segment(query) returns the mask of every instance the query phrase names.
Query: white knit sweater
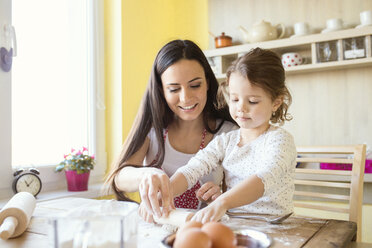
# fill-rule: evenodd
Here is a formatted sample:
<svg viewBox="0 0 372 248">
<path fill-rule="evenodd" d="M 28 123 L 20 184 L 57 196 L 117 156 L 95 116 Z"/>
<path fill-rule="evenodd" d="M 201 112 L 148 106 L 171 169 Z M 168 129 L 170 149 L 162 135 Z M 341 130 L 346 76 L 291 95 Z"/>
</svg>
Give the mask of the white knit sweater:
<svg viewBox="0 0 372 248">
<path fill-rule="evenodd" d="M 228 190 L 248 177 L 254 175 L 258 176 L 263 182 L 265 191 L 263 196 L 255 202 L 238 208 L 238 210 L 255 213 L 276 214 L 285 214 L 293 211 L 294 175 L 297 154 L 293 136 L 281 127 L 271 126 L 267 131 L 248 144 L 241 147 L 237 146 L 240 140 L 240 129 L 223 134 L 213 139 L 205 149 L 201 150 L 190 160 L 186 166 L 180 167 L 177 171 L 185 176 L 188 182 L 189 187 L 193 185 L 201 177 L 208 174 L 213 170 L 222 166 L 225 174 L 225 179 Z"/>
</svg>

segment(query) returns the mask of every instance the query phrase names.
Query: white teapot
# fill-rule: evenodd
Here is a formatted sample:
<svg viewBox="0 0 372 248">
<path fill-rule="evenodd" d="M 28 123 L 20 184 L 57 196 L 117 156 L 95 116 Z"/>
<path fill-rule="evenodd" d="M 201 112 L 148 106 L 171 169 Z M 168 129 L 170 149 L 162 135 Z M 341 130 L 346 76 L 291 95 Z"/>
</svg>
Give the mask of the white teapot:
<svg viewBox="0 0 372 248">
<path fill-rule="evenodd" d="M 239 27 L 243 35 L 245 41 L 251 43 L 276 39 L 278 38 L 278 39 L 283 37 L 285 33 L 285 26 L 282 24 L 278 24 L 274 26 L 272 26 L 270 22 L 267 22 L 263 20 L 261 20 L 261 21 L 254 24 L 248 32 L 245 28 L 241 26 Z M 279 36 L 278 37 L 277 27 L 280 26 L 281 28 L 281 32 Z"/>
</svg>

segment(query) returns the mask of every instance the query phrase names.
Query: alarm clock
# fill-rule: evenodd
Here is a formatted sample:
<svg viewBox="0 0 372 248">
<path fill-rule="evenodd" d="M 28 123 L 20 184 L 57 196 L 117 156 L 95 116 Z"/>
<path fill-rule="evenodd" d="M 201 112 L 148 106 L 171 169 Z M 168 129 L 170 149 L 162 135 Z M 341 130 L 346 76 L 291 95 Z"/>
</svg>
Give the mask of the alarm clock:
<svg viewBox="0 0 372 248">
<path fill-rule="evenodd" d="M 36 197 L 39 193 L 40 192 L 42 187 L 42 183 L 39 176 L 38 175 L 40 174 L 38 170 L 34 168 L 31 168 L 27 170 L 23 169 L 19 169 L 13 174 L 15 178 L 14 178 L 12 187 L 14 192 L 14 193 L 23 192 L 28 192 L 35 196 Z"/>
</svg>

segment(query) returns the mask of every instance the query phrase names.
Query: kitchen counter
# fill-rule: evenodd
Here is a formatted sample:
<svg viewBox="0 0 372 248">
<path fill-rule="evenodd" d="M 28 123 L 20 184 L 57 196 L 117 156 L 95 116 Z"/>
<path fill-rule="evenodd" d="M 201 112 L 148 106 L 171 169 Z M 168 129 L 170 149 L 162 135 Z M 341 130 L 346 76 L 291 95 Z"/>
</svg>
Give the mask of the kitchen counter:
<svg viewBox="0 0 372 248">
<path fill-rule="evenodd" d="M 232 228 L 245 228 L 254 229 L 266 233 L 272 238 L 273 242 L 272 247 L 276 248 L 287 247 L 348 247 L 352 239 L 356 233 L 356 224 L 348 221 L 331 220 L 291 216 L 284 223 L 277 225 L 268 223 L 261 220 L 231 218 L 223 222 Z M 37 203 L 35 210 L 28 229 L 23 235 L 17 238 L 6 241 L 0 240 L 0 247 L 5 248 L 47 248 L 49 243 L 48 238 L 48 231 L 52 230 L 48 222 L 48 218 L 53 217 L 68 210 L 80 207 L 85 204 L 89 205 L 97 203 L 98 200 L 71 197 L 42 202 Z M 162 239 L 166 236 L 170 234 L 170 232 L 158 225 L 147 223 L 140 219 L 138 231 L 138 243 L 137 247 L 142 248 L 159 246 Z M 353 247 L 359 247 L 356 243 Z"/>
</svg>

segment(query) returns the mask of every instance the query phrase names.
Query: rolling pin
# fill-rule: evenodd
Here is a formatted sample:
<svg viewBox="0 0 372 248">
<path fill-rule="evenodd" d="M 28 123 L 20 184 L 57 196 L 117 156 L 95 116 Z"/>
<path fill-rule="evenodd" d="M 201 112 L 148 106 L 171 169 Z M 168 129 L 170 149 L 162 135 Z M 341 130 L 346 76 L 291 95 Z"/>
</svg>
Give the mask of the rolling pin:
<svg viewBox="0 0 372 248">
<path fill-rule="evenodd" d="M 159 218 L 154 215 L 154 221 L 159 224 L 165 224 L 174 226 L 179 227 L 183 225 L 186 222 L 191 219 L 194 214 L 194 212 L 193 212 L 188 209 L 175 209 L 170 211 L 168 217 L 161 217 Z"/>
<path fill-rule="evenodd" d="M 4 206 L 0 212 L 0 239 L 6 240 L 9 238 L 14 238 L 20 236 L 27 228 L 34 210 L 36 202 L 35 197 L 31 194 L 27 192 L 19 192 L 13 196 L 5 206 Z"/>
</svg>

